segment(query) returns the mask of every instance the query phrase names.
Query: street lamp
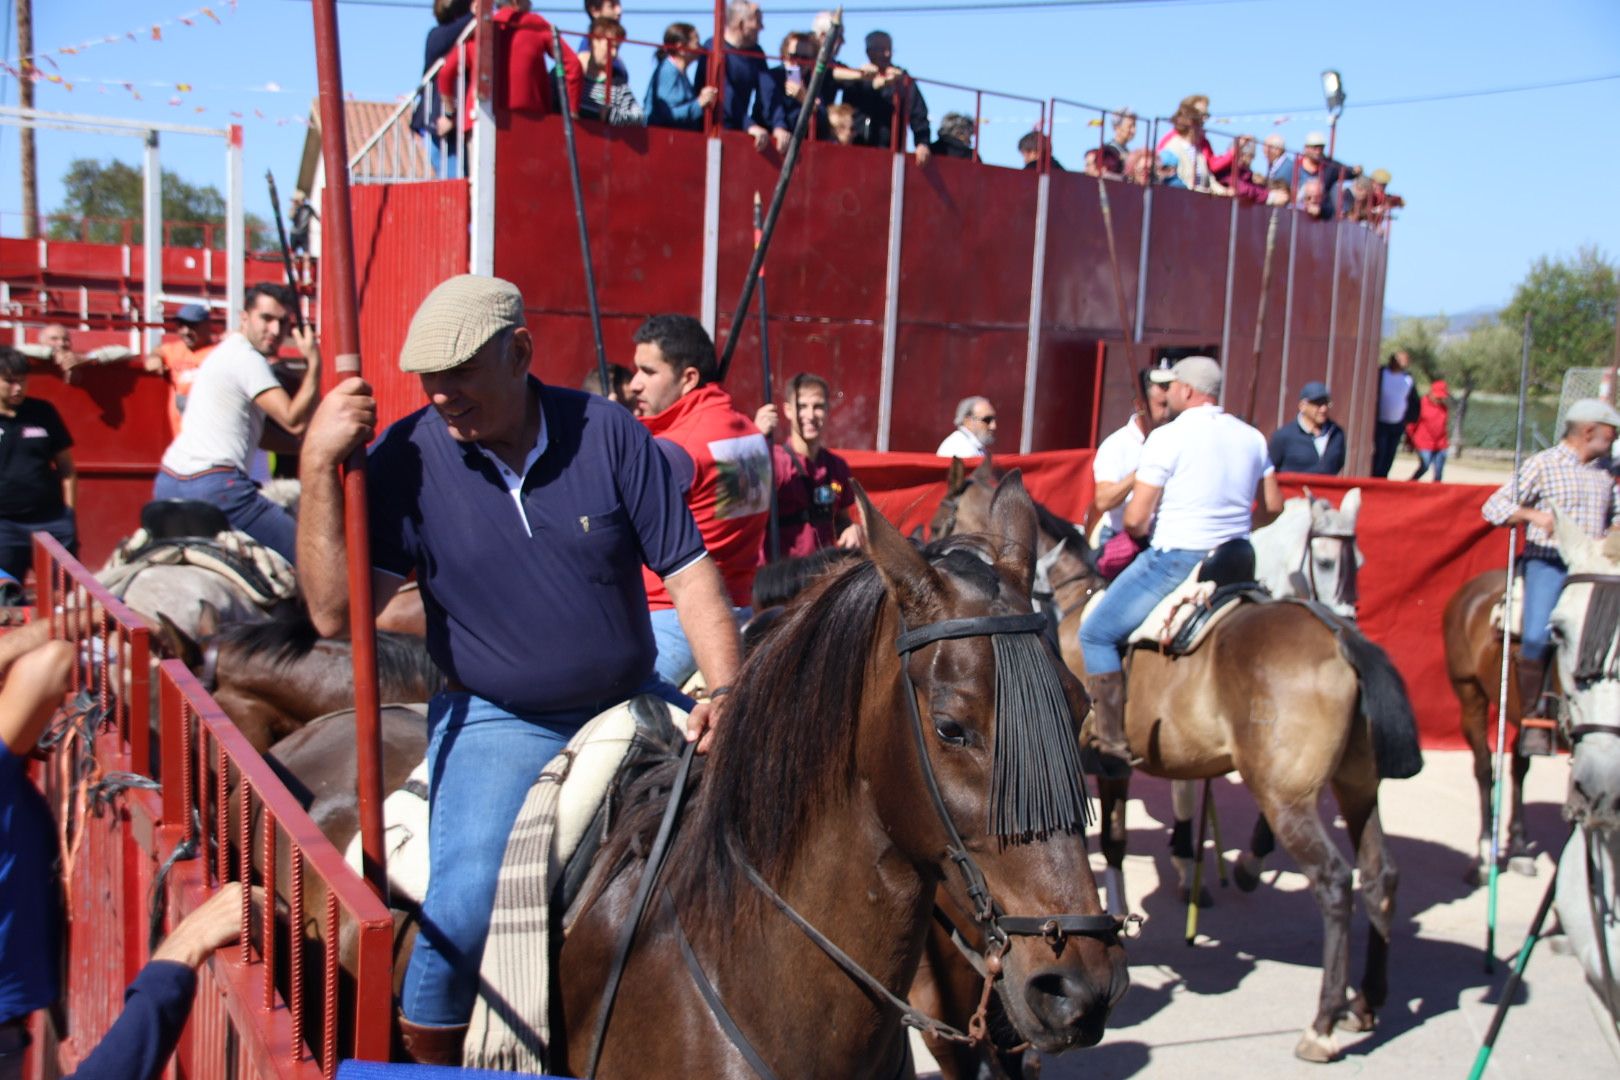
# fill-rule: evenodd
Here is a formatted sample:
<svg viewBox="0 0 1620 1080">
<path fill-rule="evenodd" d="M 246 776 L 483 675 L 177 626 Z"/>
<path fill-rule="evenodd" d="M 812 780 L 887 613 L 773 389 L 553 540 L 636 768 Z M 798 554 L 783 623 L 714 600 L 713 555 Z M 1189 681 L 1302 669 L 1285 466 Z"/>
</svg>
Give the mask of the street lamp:
<svg viewBox="0 0 1620 1080">
<path fill-rule="evenodd" d="M 1340 73 L 1329 68 L 1321 73 L 1322 84 L 1326 104 L 1330 119 L 1330 139 L 1328 151 L 1329 158 L 1333 157 L 1336 141 L 1336 126 L 1346 98 Z"/>
</svg>

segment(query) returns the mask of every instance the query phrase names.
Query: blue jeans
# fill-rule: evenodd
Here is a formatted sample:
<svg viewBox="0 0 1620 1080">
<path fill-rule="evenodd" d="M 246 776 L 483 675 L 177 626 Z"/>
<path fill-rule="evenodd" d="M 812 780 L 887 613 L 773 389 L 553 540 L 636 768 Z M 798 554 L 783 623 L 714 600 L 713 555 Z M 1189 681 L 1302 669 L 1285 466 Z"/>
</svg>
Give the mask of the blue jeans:
<svg viewBox="0 0 1620 1080">
<path fill-rule="evenodd" d="M 1374 438 L 1374 451 L 1371 471 L 1371 475 L 1376 478 L 1387 478 L 1405 432 L 1405 422 L 1386 423 L 1378 420 L 1375 425 Z"/>
<path fill-rule="evenodd" d="M 1149 548 L 1136 557 L 1109 587 L 1093 613 L 1083 622 L 1078 636 L 1088 676 L 1118 672 L 1122 669 L 1120 651 L 1129 637 L 1160 601 L 1184 581 L 1208 552 L 1203 550 Z"/>
<path fill-rule="evenodd" d="M 68 552 L 76 557 L 78 553 L 75 512 L 71 509 L 65 509 L 61 515 L 39 521 L 21 522 L 0 519 L 0 570 L 11 575 L 21 584 L 33 563 L 32 533 L 38 531 L 46 532 L 59 542 Z"/>
<path fill-rule="evenodd" d="M 1531 557 L 1523 560 L 1523 618 L 1520 651 L 1522 657 L 1531 661 L 1543 661 L 1550 649 L 1550 616 L 1556 604 L 1568 573 L 1567 566 L 1560 560 Z"/>
<path fill-rule="evenodd" d="M 255 481 L 236 469 L 219 469 L 183 478 L 166 470 L 159 472 L 154 484 L 153 497 L 157 499 L 191 499 L 211 503 L 220 508 L 231 526 L 278 553 L 290 563 L 296 562 L 296 520 L 286 509 L 264 497 Z"/>
<path fill-rule="evenodd" d="M 1417 450 L 1420 462 L 1419 466 L 1412 476 L 1411 480 L 1419 480 L 1431 467 L 1434 472 L 1434 482 L 1441 482 L 1447 454 L 1445 449 L 1438 450 Z"/>
<path fill-rule="evenodd" d="M 429 705 L 430 883 L 422 908 L 420 931 L 411 956 L 401 995 L 402 1012 L 414 1023 L 436 1026 L 460 1025 L 469 1021 L 479 988 L 479 969 L 508 836 L 534 780 L 585 722 L 618 702 L 608 701 L 587 708 L 543 714 L 518 714 L 469 692 L 441 692 Z M 630 696 L 649 692 L 690 711 L 692 701 L 655 676 Z"/>
<path fill-rule="evenodd" d="M 697 665 L 674 608 L 650 611 L 650 617 L 658 654 L 655 664 L 657 674 L 676 687 L 684 686 L 697 670 Z M 740 628 L 752 615 L 751 607 L 733 608 L 734 618 Z"/>
<path fill-rule="evenodd" d="M 440 150 L 440 139 L 427 132 L 420 133 L 427 146 L 433 178 L 440 179 L 441 161 L 445 162 L 443 179 L 460 179 L 459 159 L 456 153 L 456 134 L 453 130 L 444 140 L 444 150 Z"/>
</svg>

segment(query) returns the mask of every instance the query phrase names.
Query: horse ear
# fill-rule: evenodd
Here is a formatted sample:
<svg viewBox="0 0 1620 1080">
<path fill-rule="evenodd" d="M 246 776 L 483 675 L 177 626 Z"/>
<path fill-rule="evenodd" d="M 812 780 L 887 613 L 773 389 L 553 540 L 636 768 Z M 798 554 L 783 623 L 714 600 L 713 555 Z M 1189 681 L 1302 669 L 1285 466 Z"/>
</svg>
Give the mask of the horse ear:
<svg viewBox="0 0 1620 1080">
<path fill-rule="evenodd" d="M 935 619 L 944 585 L 934 570 L 911 542 L 873 506 L 862 485 L 856 480 L 853 487 L 864 525 L 866 550 L 907 619 L 915 625 Z"/>
<path fill-rule="evenodd" d="M 1362 492 L 1359 487 L 1348 490 L 1341 503 L 1339 510 L 1353 528 L 1358 518 L 1362 496 Z"/>
<path fill-rule="evenodd" d="M 1596 558 L 1598 545 L 1592 538 L 1587 535 L 1575 521 L 1555 506 L 1553 510 L 1554 522 L 1554 533 L 1560 553 L 1568 566 L 1573 569 L 1579 564 L 1583 565 Z"/>
<path fill-rule="evenodd" d="M 1021 592 L 1029 593 L 1033 578 L 1038 529 L 1037 515 L 1034 504 L 1023 484 L 1020 469 L 1013 469 L 1002 481 L 995 491 L 989 511 L 990 531 L 998 539 L 997 566 L 1013 576 Z"/>
<path fill-rule="evenodd" d="M 170 654 L 184 663 L 188 669 L 194 671 L 201 665 L 202 655 L 200 646 L 166 615 L 160 612 L 157 616 L 158 624 L 155 633 L 161 643 Z"/>
<path fill-rule="evenodd" d="M 947 477 L 947 489 L 948 497 L 954 497 L 966 488 L 967 474 L 961 459 L 953 456 Z"/>
<path fill-rule="evenodd" d="M 971 478 L 981 481 L 990 486 L 996 486 L 996 477 L 993 465 L 993 453 L 986 448 L 980 463 L 971 474 Z"/>
<path fill-rule="evenodd" d="M 204 639 L 212 637 L 218 633 L 221 619 L 218 609 L 209 601 L 205 599 L 199 602 L 199 615 L 197 621 L 197 633 L 200 639 Z"/>
</svg>

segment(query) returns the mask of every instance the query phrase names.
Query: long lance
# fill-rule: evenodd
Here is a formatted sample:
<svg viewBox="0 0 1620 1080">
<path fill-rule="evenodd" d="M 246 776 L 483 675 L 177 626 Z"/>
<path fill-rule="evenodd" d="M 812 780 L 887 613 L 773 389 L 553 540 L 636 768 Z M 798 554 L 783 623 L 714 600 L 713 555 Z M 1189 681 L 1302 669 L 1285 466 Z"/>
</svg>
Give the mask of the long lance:
<svg viewBox="0 0 1620 1080">
<path fill-rule="evenodd" d="M 1483 969 L 1488 973 L 1494 970 L 1494 952 L 1498 913 L 1500 830 L 1505 772 L 1509 675 L 1511 664 L 1511 618 L 1503 617 L 1503 624 L 1495 756 L 1493 760 L 1493 777 L 1491 835 L 1489 849 L 1487 927 Z M 1532 318 L 1526 313 L 1523 326 L 1513 476 L 1511 483 L 1512 505 L 1518 508 L 1520 500 L 1519 482 L 1523 451 L 1529 362 L 1532 337 Z M 1519 529 L 1515 526 L 1509 529 L 1504 612 L 1511 613 L 1515 587 L 1515 566 Z M 1520 701 L 1521 719 L 1533 709 L 1534 704 Z"/>
<path fill-rule="evenodd" d="M 1130 320 L 1123 282 L 1117 252 L 1113 219 L 1106 183 L 1100 175 L 1098 181 L 1100 206 L 1109 255 L 1122 335 L 1127 357 L 1127 364 L 1134 380 L 1136 371 L 1133 325 Z M 1138 303 L 1143 301 L 1139 296 Z"/>
<path fill-rule="evenodd" d="M 842 30 L 842 5 L 834 12 L 832 25 L 822 42 L 815 68 L 785 154 L 782 168 L 742 288 L 719 363 L 718 380 L 724 383 L 738 343 L 740 328 L 745 320 L 753 294 L 760 281 L 761 271 L 799 155 L 814 104 L 820 100 L 819 93 L 827 74 L 832 49 Z"/>
<path fill-rule="evenodd" d="M 294 296 L 294 307 L 290 314 L 293 327 L 300 325 L 299 292 L 288 237 L 284 224 L 276 184 L 271 170 L 267 169 L 266 178 L 270 199 L 279 240 L 281 254 L 288 286 Z"/>
<path fill-rule="evenodd" d="M 773 403 L 773 380 L 769 348 L 768 303 L 764 267 L 760 266 L 758 283 L 759 301 L 758 319 L 763 385 L 763 402 L 768 405 Z M 768 560 L 774 562 L 780 557 L 780 530 L 777 515 L 777 491 L 774 479 L 769 488 L 768 550 Z M 760 193 L 756 190 L 753 201 L 753 219 L 754 241 L 757 248 L 762 238 L 762 206 Z M 796 401 L 789 406 L 796 407 Z"/>
<path fill-rule="evenodd" d="M 573 116 L 567 93 L 562 34 L 554 28 L 553 39 L 558 110 L 563 120 L 564 139 L 583 265 L 583 270 L 601 388 L 604 395 L 611 396 L 612 388 L 605 346 L 579 166 Z M 605 92 L 611 99 L 611 77 Z"/>
<path fill-rule="evenodd" d="M 1245 419 L 1252 425 L 1257 404 L 1258 385 L 1263 347 L 1263 338 L 1278 225 L 1280 208 L 1273 207 L 1268 223 L 1252 356 L 1252 366 Z"/>
</svg>

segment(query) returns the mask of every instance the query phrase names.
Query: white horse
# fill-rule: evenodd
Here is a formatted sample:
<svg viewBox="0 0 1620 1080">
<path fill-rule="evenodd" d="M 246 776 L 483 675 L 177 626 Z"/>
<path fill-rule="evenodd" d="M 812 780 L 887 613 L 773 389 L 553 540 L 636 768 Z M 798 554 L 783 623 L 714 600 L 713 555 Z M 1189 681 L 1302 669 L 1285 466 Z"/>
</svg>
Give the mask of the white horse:
<svg viewBox="0 0 1620 1080">
<path fill-rule="evenodd" d="M 1573 745 L 1570 792 L 1563 812 L 1577 827 L 1559 860 L 1555 904 L 1570 945 L 1611 1014 L 1620 1023 L 1620 991 L 1615 982 L 1620 962 L 1620 530 L 1614 531 L 1601 543 L 1590 538 L 1563 514 L 1555 511 L 1557 545 L 1572 573 L 1550 618 L 1561 685 L 1565 693 L 1567 734 Z"/>
</svg>

